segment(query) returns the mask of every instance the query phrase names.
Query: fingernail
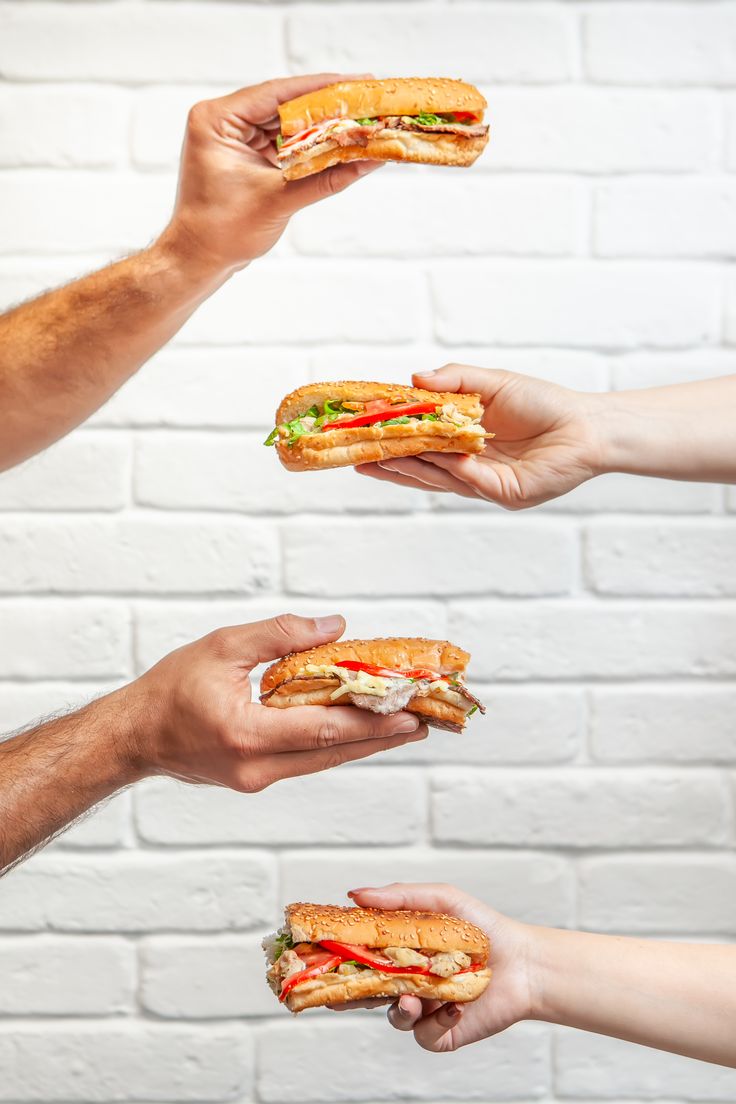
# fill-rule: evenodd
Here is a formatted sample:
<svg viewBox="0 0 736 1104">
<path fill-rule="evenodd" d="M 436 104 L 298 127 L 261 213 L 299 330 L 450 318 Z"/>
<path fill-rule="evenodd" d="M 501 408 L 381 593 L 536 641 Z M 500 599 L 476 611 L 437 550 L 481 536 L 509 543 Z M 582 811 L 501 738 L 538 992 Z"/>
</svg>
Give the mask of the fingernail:
<svg viewBox="0 0 736 1104">
<path fill-rule="evenodd" d="M 434 376 L 441 370 L 439 369 L 431 369 L 433 370 L 419 371 L 413 374 L 419 377 L 428 378 Z"/>
<path fill-rule="evenodd" d="M 419 720 L 415 717 L 407 717 L 397 724 L 396 727 L 392 729 L 391 735 L 396 735 L 415 732 L 419 727 Z"/>
<path fill-rule="evenodd" d="M 446 1006 L 446 1013 L 449 1018 L 454 1019 L 458 1018 L 460 1016 L 461 1012 L 460 1008 L 455 1004 L 451 1004 Z"/>
<path fill-rule="evenodd" d="M 411 1014 L 409 1010 L 402 1004 L 400 998 L 398 1005 L 398 1011 L 400 1015 L 404 1018 L 409 1018 Z"/>
<path fill-rule="evenodd" d="M 340 615 L 329 615 L 331 616 L 319 617 L 314 618 L 314 624 L 317 631 L 326 634 L 333 634 L 342 630 L 344 622 Z"/>
</svg>

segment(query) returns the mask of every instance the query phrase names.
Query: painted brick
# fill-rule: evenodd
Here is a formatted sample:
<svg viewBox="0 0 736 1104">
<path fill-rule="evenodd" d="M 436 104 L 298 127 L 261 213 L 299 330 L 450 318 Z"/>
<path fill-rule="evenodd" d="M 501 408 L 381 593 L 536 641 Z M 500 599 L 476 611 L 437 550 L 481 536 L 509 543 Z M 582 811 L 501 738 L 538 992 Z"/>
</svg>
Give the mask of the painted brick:
<svg viewBox="0 0 736 1104">
<path fill-rule="evenodd" d="M 109 592 L 235 591 L 251 593 L 274 586 L 278 567 L 278 554 L 275 534 L 262 524 L 254 525 L 233 520 L 159 519 L 129 518 L 123 521 L 76 519 L 70 522 L 43 519 L 7 521 L 0 535 L 0 556 L 4 589 L 24 593 L 55 591 L 71 593 Z"/>
<path fill-rule="evenodd" d="M 570 590 L 574 557 L 572 535 L 561 527 L 533 522 L 510 524 L 473 519 L 464 525 L 461 575 L 458 571 L 457 530 L 453 520 L 416 518 L 406 522 L 335 522 L 331 538 L 339 539 L 342 553 L 322 583 L 315 582 L 314 567 L 324 543 L 323 526 L 310 522 L 289 524 L 283 531 L 286 588 L 300 594 L 439 594 L 448 592 L 522 595 L 563 593 Z M 396 547 L 403 549 L 401 559 L 396 557 Z M 542 547 L 546 551 L 543 559 L 538 553 Z M 361 571 L 356 574 L 355 565 L 361 563 Z"/>
<path fill-rule="evenodd" d="M 103 932 L 244 930 L 270 921 L 274 906 L 273 866 L 266 857 L 251 853 L 210 852 L 205 856 L 163 856 L 145 853 L 122 855 L 50 855 L 33 858 L 7 875 L 7 888 L 0 916 L 0 929 L 37 930 L 47 927 L 59 931 Z"/>
<path fill-rule="evenodd" d="M 135 988 L 135 951 L 123 939 L 98 937 L 72 938 L 39 936 L 0 940 L 0 970 L 4 979 L 0 994 L 0 1015 L 8 1016 L 55 1015 L 109 1015 L 133 1011 Z"/>
<path fill-rule="evenodd" d="M 445 769 L 433 779 L 432 817 L 434 838 L 442 844 L 572 847 L 710 846 L 729 842 L 730 804 L 721 777 L 714 772 L 647 770 L 550 770 L 456 771 Z"/>
<path fill-rule="evenodd" d="M 448 345 L 457 342 L 549 344 L 629 349 L 638 345 L 671 348 L 715 341 L 718 331 L 719 278 L 714 270 L 696 265 L 668 266 L 654 263 L 612 262 L 602 263 L 574 262 L 515 262 L 479 263 L 476 267 L 449 265 L 437 268 L 432 277 L 437 337 Z"/>
<path fill-rule="evenodd" d="M 103 87 L 61 86 L 53 88 L 6 84 L 0 87 L 0 129 L 4 135 L 0 154 L 0 167 L 52 166 L 65 167 L 109 167 L 121 164 L 127 155 L 128 100 L 122 91 Z"/>
<path fill-rule="evenodd" d="M 691 180 L 686 182 L 663 180 L 628 182 L 620 181 L 598 186 L 595 195 L 594 241 L 595 251 L 599 256 L 618 257 L 730 257 L 736 254 L 736 183 L 728 180 Z"/>
<path fill-rule="evenodd" d="M 0 671 L 4 678 L 36 679 L 71 678 L 113 678 L 126 675 L 130 667 L 130 629 L 127 611 L 118 604 L 77 598 L 74 603 L 57 600 L 46 600 L 38 602 L 9 600 L 0 602 Z"/>
<path fill-rule="evenodd" d="M 259 794 L 243 795 L 217 787 L 191 787 L 178 782 L 158 781 L 140 789 L 136 796 L 136 825 L 146 843 L 184 845 L 221 844 L 288 845 L 298 840 L 300 844 L 397 844 L 414 842 L 425 822 L 424 781 L 410 770 L 343 769 L 338 772 L 285 780 Z M 385 808 L 392 808 L 392 817 L 385 817 Z"/>
<path fill-rule="evenodd" d="M 130 445 L 123 437 L 86 431 L 77 433 L 59 442 L 41 454 L 18 467 L 0 474 L 0 510 L 94 510 L 111 511 L 122 508 L 128 502 L 130 475 Z"/>
</svg>

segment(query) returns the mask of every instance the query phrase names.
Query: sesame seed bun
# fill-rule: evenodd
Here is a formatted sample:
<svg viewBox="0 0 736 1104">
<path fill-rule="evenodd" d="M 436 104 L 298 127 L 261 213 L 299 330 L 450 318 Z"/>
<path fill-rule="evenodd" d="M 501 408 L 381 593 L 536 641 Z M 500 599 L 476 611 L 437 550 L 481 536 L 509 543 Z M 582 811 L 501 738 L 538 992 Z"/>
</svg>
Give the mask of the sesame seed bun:
<svg viewBox="0 0 736 1104">
<path fill-rule="evenodd" d="M 338 117 L 355 118 L 401 115 L 416 115 L 423 112 L 443 114 L 459 111 L 473 112 L 481 117 L 488 104 L 476 87 L 459 80 L 440 78 L 396 78 L 385 80 L 363 80 L 342 82 L 330 85 L 281 104 L 279 110 L 282 134 L 289 137 L 325 120 Z"/>
<path fill-rule="evenodd" d="M 489 938 L 483 930 L 463 919 L 443 913 L 411 910 L 387 910 L 301 903 L 288 904 L 285 909 L 285 918 L 294 942 L 310 942 L 317 943 L 328 940 L 379 949 L 387 947 L 405 947 L 432 953 L 462 951 L 478 962 L 486 963 L 490 952 Z"/>
<path fill-rule="evenodd" d="M 290 444 L 278 441 L 275 447 L 283 466 L 292 471 L 317 470 L 373 462 L 393 457 L 418 455 L 427 451 L 441 451 L 469 454 L 482 452 L 485 446 L 486 435 L 450 423 L 417 420 L 407 424 L 357 427 L 303 435 Z M 284 398 L 276 413 L 276 424 L 284 424 L 303 414 L 314 404 L 321 404 L 328 400 L 366 402 L 379 399 L 394 402 L 427 402 L 440 406 L 451 402 L 460 413 L 479 421 L 483 411 L 480 395 L 435 392 L 401 385 L 357 381 L 306 384 Z"/>
</svg>

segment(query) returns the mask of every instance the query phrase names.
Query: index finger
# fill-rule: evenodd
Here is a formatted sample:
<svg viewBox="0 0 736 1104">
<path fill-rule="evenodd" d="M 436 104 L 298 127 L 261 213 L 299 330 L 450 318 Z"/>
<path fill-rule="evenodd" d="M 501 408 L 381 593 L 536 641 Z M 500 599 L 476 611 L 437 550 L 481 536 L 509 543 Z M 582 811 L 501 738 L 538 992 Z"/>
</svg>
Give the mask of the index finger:
<svg viewBox="0 0 736 1104">
<path fill-rule="evenodd" d="M 218 100 L 224 109 L 232 112 L 247 122 L 254 125 L 262 125 L 277 117 L 279 104 L 332 84 L 347 80 L 366 79 L 367 74 L 345 74 L 324 72 L 322 73 L 274 79 L 253 86 L 245 87 Z"/>
</svg>

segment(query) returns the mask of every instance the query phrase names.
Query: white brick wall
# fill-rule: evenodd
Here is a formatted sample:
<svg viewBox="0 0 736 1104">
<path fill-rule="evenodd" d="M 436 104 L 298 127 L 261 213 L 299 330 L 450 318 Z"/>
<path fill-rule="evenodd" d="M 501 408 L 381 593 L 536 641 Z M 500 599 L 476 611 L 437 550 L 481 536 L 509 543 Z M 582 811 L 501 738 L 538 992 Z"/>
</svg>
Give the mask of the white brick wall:
<svg viewBox="0 0 736 1104">
<path fill-rule="evenodd" d="M 414 368 L 460 360 L 524 371 L 586 390 L 623 389 L 736 372 L 736 184 L 735 1 L 418 0 L 207 2 L 203 0 L 5 0 L 0 6 L 0 303 L 9 304 L 144 243 L 167 218 L 186 109 L 197 98 L 282 72 L 316 68 L 461 74 L 480 83 L 489 97 L 492 144 L 469 174 L 391 167 L 296 221 L 274 255 L 233 280 L 82 431 L 0 480 L 0 731 L 98 695 L 213 626 L 280 613 L 344 610 L 352 634 L 446 634 L 474 652 L 475 683 L 490 707 L 462 739 L 441 733 L 376 762 L 286 784 L 252 797 L 156 780 L 119 797 L 3 881 L 0 897 L 0 1102 L 214 1102 L 559 1101 L 725 1101 L 736 1097 L 734 1073 L 576 1033 L 529 1024 L 450 1058 L 428 1055 L 385 1028 L 379 1013 L 287 1019 L 263 984 L 258 943 L 286 899 L 340 900 L 351 885 L 402 878 L 452 880 L 526 921 L 650 935 L 734 939 L 736 759 L 736 491 L 611 475 L 529 515 L 502 515 L 487 504 L 390 488 L 343 472 L 292 476 L 260 444 L 281 395 L 310 378 L 405 379 Z"/>
</svg>

